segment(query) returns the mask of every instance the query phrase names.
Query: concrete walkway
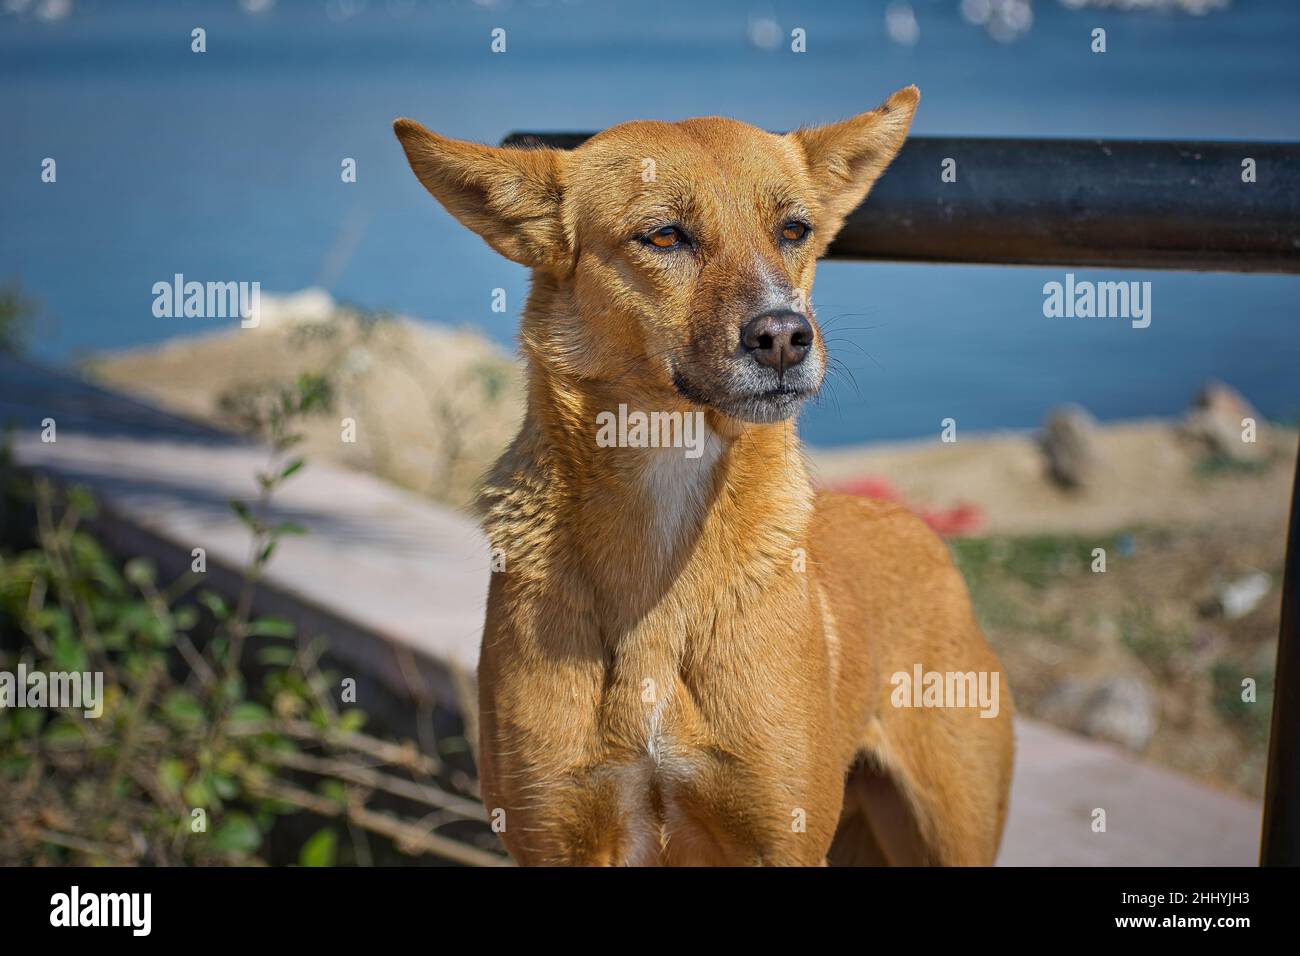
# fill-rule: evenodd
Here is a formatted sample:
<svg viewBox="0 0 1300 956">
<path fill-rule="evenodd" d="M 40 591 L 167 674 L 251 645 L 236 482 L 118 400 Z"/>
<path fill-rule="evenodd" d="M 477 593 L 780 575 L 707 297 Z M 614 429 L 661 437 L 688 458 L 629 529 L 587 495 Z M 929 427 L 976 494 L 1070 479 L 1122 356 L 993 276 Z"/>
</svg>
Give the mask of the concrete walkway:
<svg viewBox="0 0 1300 956">
<path fill-rule="evenodd" d="M 453 698 L 476 662 L 488 573 L 487 545 L 466 518 L 369 476 L 313 461 L 277 494 L 275 517 L 307 526 L 307 536 L 284 539 L 264 581 L 274 609 L 310 622 L 330 636 L 335 655 L 352 662 L 399 694 Z M 232 577 L 247 558 L 247 534 L 226 503 L 228 498 L 255 498 L 254 471 L 266 462 L 266 449 L 55 372 L 0 357 L 0 425 L 12 421 L 17 461 L 66 482 L 83 483 L 100 498 L 111 543 L 122 552 L 148 554 L 164 565 L 187 566 L 192 548 L 205 547 L 211 572 Z M 1016 774 L 1001 865 L 1256 865 L 1260 830 L 1260 805 L 1143 764 L 1121 751 L 1027 720 L 1019 720 Z M 44 443 L 40 435 L 44 419 L 55 419 L 57 441 Z M 1092 831 L 1094 808 L 1106 810 L 1106 832 Z"/>
<path fill-rule="evenodd" d="M 305 614 L 334 637 L 342 656 L 383 677 L 390 690 L 413 693 L 406 656 L 393 653 L 409 649 L 422 659 L 424 675 L 444 702 L 457 693 L 448 668 L 474 673 L 489 569 L 486 541 L 469 519 L 367 475 L 313 460 L 276 492 L 271 518 L 303 524 L 309 534 L 283 538 L 262 585 L 283 600 L 262 603 L 262 613 Z M 93 490 L 106 512 L 101 529 L 120 552 L 151 556 L 174 575 L 188 568 L 193 548 L 204 548 L 214 585 L 232 582 L 249 557 L 249 534 L 227 504 L 232 497 L 251 503 L 258 495 L 254 474 L 268 462 L 267 449 L 59 373 L 0 357 L 0 424 L 14 423 L 13 448 L 17 462 Z M 55 420 L 55 442 L 42 441 L 43 420 Z"/>
<path fill-rule="evenodd" d="M 1122 750 L 1023 717 L 1016 722 L 1017 752 L 1011 804 L 998 865 L 1027 866 L 1254 866 L 1258 865 L 1263 805 L 1231 793 L 1216 790 L 1166 770 L 1142 763 Z M 1093 832 L 1094 809 L 1105 810 L 1105 832 Z"/>
</svg>

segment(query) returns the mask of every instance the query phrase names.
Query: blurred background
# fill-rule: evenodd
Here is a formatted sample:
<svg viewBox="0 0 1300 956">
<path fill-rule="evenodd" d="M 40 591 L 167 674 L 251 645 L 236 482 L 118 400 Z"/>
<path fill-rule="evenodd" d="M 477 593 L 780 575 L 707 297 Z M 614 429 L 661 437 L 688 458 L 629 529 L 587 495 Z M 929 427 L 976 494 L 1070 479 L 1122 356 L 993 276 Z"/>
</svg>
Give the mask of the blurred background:
<svg viewBox="0 0 1300 956">
<path fill-rule="evenodd" d="M 0 105 L 7 131 L 0 152 L 0 203 L 6 211 L 0 261 L 47 309 L 34 350 L 57 360 L 212 331 L 213 321 L 153 318 L 151 284 L 179 272 L 200 280 L 259 280 L 265 293 L 319 286 L 340 300 L 476 330 L 509 347 L 527 276 L 452 221 L 418 188 L 389 129 L 392 118 L 405 114 L 446 135 L 494 143 L 511 130 L 595 130 L 630 119 L 723 114 L 778 131 L 870 110 L 897 87 L 916 82 L 924 95 L 913 131 L 919 134 L 1285 140 L 1299 137 L 1300 8 L 1287 0 L 1102 3 L 932 0 L 828 3 L 440 2 L 429 0 L 142 0 L 128 4 L 83 0 L 6 0 L 0 23 Z M 1285 418 L 1299 411 L 1293 384 L 1300 339 L 1288 334 L 1300 281 L 1291 277 L 1141 273 L 1122 277 L 1155 280 L 1153 324 L 1140 335 L 1103 323 L 1043 322 L 1040 289 L 1063 270 L 828 264 L 821 268 L 815 296 L 821 316 L 852 315 L 843 356 L 857 378 L 804 418 L 806 439 L 824 445 L 933 434 L 949 414 L 971 430 L 1031 426 L 1057 401 L 1080 401 L 1102 419 L 1176 413 L 1210 375 L 1232 382 L 1265 414 Z M 59 189 L 43 188 L 38 165 L 47 156 L 59 160 Z M 790 53 L 790 30 L 806 29 L 808 53 Z M 207 53 L 191 53 L 189 31 L 207 29 Z M 1107 53 L 1090 52 L 1089 32 L 1107 29 Z M 357 160 L 357 182 L 339 181 L 343 157 Z M 491 53 L 489 33 L 507 30 L 507 53 Z M 509 295 L 506 313 L 490 310 L 495 287 Z"/>
<path fill-rule="evenodd" d="M 445 135 L 495 144 L 512 131 L 594 131 L 626 120 L 723 114 L 776 131 L 850 117 L 914 82 L 923 94 L 913 133 L 932 135 L 1282 141 L 1300 140 L 1300 6 L 1290 0 L 836 0 L 820 3 L 530 0 L 0 0 L 0 353 L 22 353 L 26 364 L 0 362 L 0 418 L 16 428 L 16 460 L 55 482 L 13 478 L 0 509 L 0 648 L 5 660 L 104 666 L 121 678 L 107 741 L 69 723 L 0 719 L 0 775 L 26 781 L 0 852 L 7 861 L 379 863 L 407 857 L 474 864 L 500 859 L 475 797 L 471 673 L 487 569 L 465 511 L 478 478 L 519 426 L 523 391 L 513 341 L 529 278 L 449 217 L 414 180 L 390 128 L 404 114 Z M 823 262 L 813 300 L 842 368 L 800 419 L 815 478 L 825 486 L 906 503 L 948 539 L 1025 716 L 1071 737 L 1024 737 L 1006 859 L 1012 862 L 1250 862 L 1263 789 L 1287 516 L 1300 411 L 1300 277 L 1132 270 Z M 1128 790 L 1130 838 L 1072 849 L 1071 795 L 1101 778 L 1070 776 L 1102 752 L 1068 749 L 1076 737 L 1104 746 Z M 1043 318 L 1043 286 L 1069 270 L 1080 280 L 1151 282 L 1151 324 Z M 261 327 L 241 330 L 237 318 L 156 318 L 153 285 L 186 280 L 261 283 Z M 386 712 L 324 703 L 334 666 L 410 696 Z M 212 841 L 157 841 L 150 820 L 226 802 Z M 243 449 L 221 436 L 256 437 L 285 472 L 287 504 L 274 506 Z M 187 555 L 198 541 L 233 575 L 199 601 Z M 128 701 L 154 701 L 148 732 L 129 737 Z M 238 646 L 282 639 L 297 649 L 256 648 L 260 670 L 244 673 Z M 142 677 L 163 648 L 175 686 L 165 691 Z M 110 502 L 112 521 L 68 491 L 82 482 Z M 70 424 L 56 446 L 33 437 L 48 414 Z M 144 759 L 135 792 L 112 767 Z M 358 794 L 406 823 L 367 817 Z M 288 776 L 300 790 L 268 788 L 265 772 Z M 118 802 L 119 828 L 89 810 Z M 954 420 L 958 442 L 939 442 L 943 420 Z M 1093 29 L 1106 30 L 1106 53 L 1091 52 Z M 357 424 L 357 440 L 340 439 L 339 418 Z M 806 53 L 791 52 L 793 29 L 805 30 Z M 57 161 L 57 182 L 42 181 L 45 159 Z"/>
</svg>

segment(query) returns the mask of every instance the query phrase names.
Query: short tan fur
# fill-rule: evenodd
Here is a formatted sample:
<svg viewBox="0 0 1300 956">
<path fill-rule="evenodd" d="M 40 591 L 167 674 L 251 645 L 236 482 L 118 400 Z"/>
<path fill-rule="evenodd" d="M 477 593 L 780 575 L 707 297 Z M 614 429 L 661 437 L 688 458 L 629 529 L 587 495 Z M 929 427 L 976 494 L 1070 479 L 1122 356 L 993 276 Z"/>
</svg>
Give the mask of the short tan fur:
<svg viewBox="0 0 1300 956">
<path fill-rule="evenodd" d="M 418 179 L 458 220 L 534 275 L 520 333 L 528 374 L 526 417 L 519 434 L 487 478 L 479 502 L 485 527 L 505 566 L 492 575 L 479 669 L 481 793 L 511 855 L 522 864 L 992 864 L 1001 838 L 1012 768 L 1012 703 L 1004 679 L 995 718 L 972 706 L 894 707 L 892 675 L 924 671 L 1000 674 L 945 545 L 919 519 L 891 504 L 818 492 L 811 483 L 793 423 L 799 407 L 822 386 L 828 354 L 810 302 L 816 260 L 902 146 L 920 95 L 908 86 L 877 109 L 840 123 L 777 135 L 725 118 L 629 123 L 606 130 L 572 151 L 495 148 L 443 138 L 404 118 L 394 128 Z M 598 417 L 620 407 L 701 416 L 706 428 L 697 455 L 665 447 L 606 447 L 596 442 Z"/>
</svg>

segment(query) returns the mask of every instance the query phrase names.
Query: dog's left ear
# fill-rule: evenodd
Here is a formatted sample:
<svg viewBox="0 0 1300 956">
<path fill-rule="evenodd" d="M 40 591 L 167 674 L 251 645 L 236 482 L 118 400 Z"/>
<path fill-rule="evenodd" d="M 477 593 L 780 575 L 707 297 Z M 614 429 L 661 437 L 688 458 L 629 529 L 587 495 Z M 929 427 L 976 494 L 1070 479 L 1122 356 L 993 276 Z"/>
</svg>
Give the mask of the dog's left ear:
<svg viewBox="0 0 1300 956">
<path fill-rule="evenodd" d="M 800 130 L 786 135 L 800 148 L 824 213 L 818 229 L 821 250 L 827 246 L 841 227 L 845 219 L 863 200 L 902 146 L 921 95 L 915 85 L 897 91 L 879 108 L 838 123 Z"/>
<path fill-rule="evenodd" d="M 455 218 L 482 237 L 490 246 L 509 259 L 532 268 L 557 265 L 569 259 L 569 245 L 563 225 L 561 199 L 563 192 L 563 154 L 556 150 L 491 147 L 439 136 L 411 119 L 396 119 L 393 128 L 419 181 Z"/>
</svg>

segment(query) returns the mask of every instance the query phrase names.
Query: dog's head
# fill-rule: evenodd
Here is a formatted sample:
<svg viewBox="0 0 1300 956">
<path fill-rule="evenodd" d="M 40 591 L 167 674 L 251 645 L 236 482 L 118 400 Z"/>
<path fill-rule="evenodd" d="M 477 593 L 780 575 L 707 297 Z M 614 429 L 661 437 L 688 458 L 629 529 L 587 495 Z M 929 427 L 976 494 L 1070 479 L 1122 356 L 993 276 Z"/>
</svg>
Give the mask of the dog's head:
<svg viewBox="0 0 1300 956">
<path fill-rule="evenodd" d="M 820 388 L 826 369 L 825 346 L 810 304 L 816 260 L 898 151 L 906 136 L 919 96 L 915 86 L 895 92 L 881 108 L 838 123 L 778 136 L 727 118 L 699 118 L 676 123 L 633 122 L 608 129 L 572 151 L 495 148 L 443 138 L 404 118 L 394 126 L 417 178 L 450 212 L 504 256 L 535 270 L 535 287 L 547 295 L 544 314 L 529 315 L 523 337 L 531 353 L 574 376 L 659 390 L 746 422 L 783 421 Z"/>
</svg>

